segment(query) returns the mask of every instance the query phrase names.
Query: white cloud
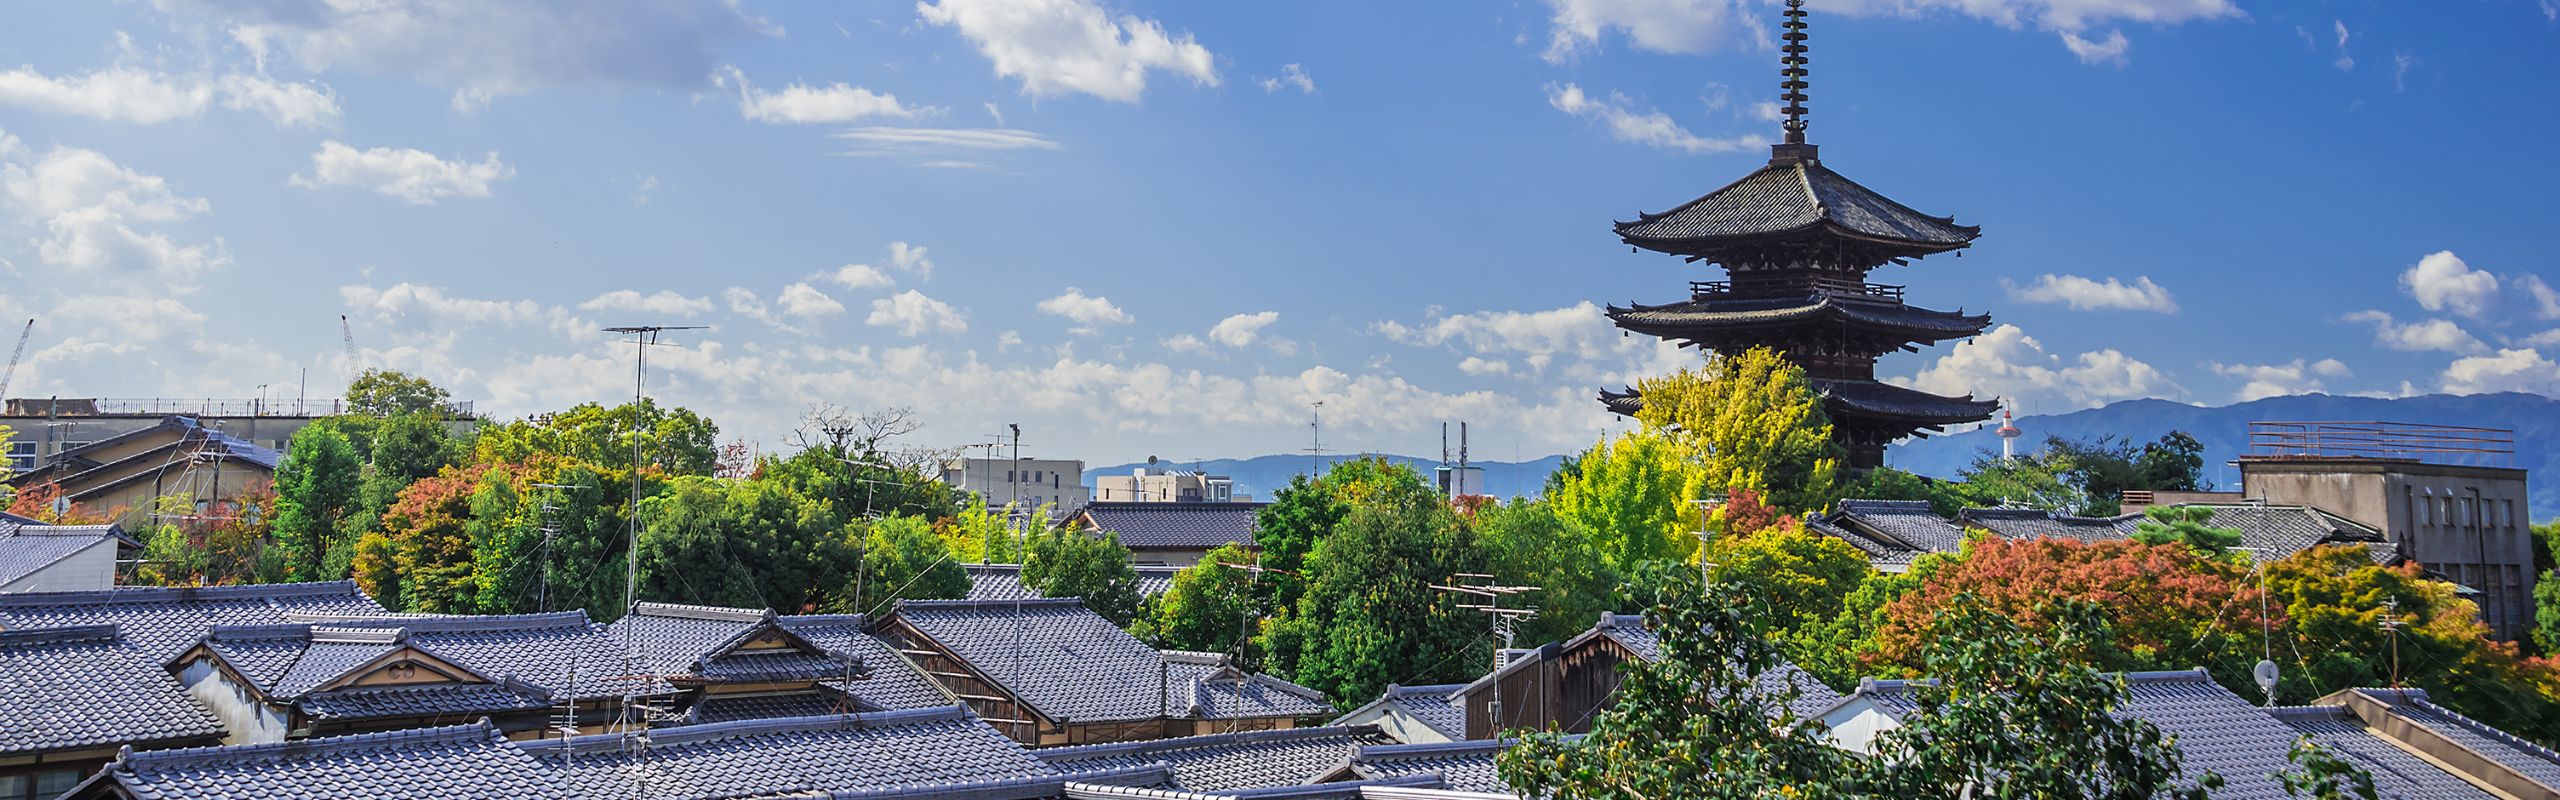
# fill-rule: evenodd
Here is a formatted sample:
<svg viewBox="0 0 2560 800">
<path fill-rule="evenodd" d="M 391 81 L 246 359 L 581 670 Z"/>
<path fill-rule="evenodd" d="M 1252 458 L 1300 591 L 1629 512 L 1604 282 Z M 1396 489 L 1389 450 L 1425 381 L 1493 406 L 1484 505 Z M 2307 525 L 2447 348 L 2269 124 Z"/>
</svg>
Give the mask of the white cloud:
<svg viewBox="0 0 2560 800">
<path fill-rule="evenodd" d="M 498 300 L 458 297 L 437 286 L 402 282 L 387 288 L 359 285 L 342 286 L 339 291 L 342 302 L 352 311 L 371 314 L 384 318 L 429 318 L 441 322 L 477 325 L 509 325 L 546 321 L 554 317 L 542 305 L 531 300 Z"/>
<path fill-rule="evenodd" d="M 840 152 L 842 156 L 904 159 L 928 167 L 988 167 L 986 163 L 975 160 L 997 154 L 1034 150 L 1058 150 L 1061 145 L 1035 132 L 1010 129 L 970 129 L 883 127 L 856 127 L 832 135 L 850 143 L 850 149 Z"/>
<path fill-rule="evenodd" d="M 341 110 L 334 97 L 323 88 L 304 83 L 277 81 L 262 75 L 233 74 L 221 80 L 222 104 L 227 109 L 256 112 L 280 127 L 322 128 L 334 126 L 341 116 Z"/>
<path fill-rule="evenodd" d="M 2323 377 L 2349 377 L 2351 373 L 2345 364 L 2334 359 L 2325 359 L 2307 363 L 2301 358 L 2285 364 L 2259 365 L 2211 363 L 2210 367 L 2216 374 L 2244 380 L 2243 386 L 2235 392 L 2234 400 L 2243 402 L 2270 397 L 2320 392 L 2324 390 Z"/>
<path fill-rule="evenodd" d="M 455 90 L 448 104 L 450 109 L 457 113 L 467 115 L 475 114 L 487 109 L 492 101 L 492 96 L 488 91 L 469 87 L 463 87 Z"/>
<path fill-rule="evenodd" d="M 2523 339 L 2520 343 L 2530 347 L 2560 347 L 2560 328 L 2553 328 Z"/>
<path fill-rule="evenodd" d="M 2524 290 L 2535 303 L 2535 312 L 2538 318 L 2548 320 L 2560 319 L 2560 290 L 2556 290 L 2537 275 L 2527 273 L 2514 276 L 2515 284 Z"/>
<path fill-rule="evenodd" d="M 2370 324 L 2375 328 L 2375 340 L 2378 345 L 2394 350 L 2409 351 L 2440 351 L 2458 353 L 2469 353 L 2487 350 L 2485 344 L 2450 320 L 2434 318 L 2408 323 L 2400 323 L 2387 313 L 2377 310 L 2367 310 L 2349 314 L 2341 319 L 2348 322 Z"/>
<path fill-rule="evenodd" d="M 884 288 L 894 285 L 895 281 L 880 270 L 867 264 L 848 264 L 824 274 L 826 279 L 850 289 L 861 289 Z"/>
<path fill-rule="evenodd" d="M 894 241 L 889 245 L 892 265 L 899 270 L 913 274 L 924 280 L 931 280 L 935 265 L 928 256 L 926 247 L 911 245 L 904 241 Z"/>
<path fill-rule="evenodd" d="M 1134 321 L 1133 317 L 1103 296 L 1087 296 L 1078 288 L 1070 287 L 1060 295 L 1040 301 L 1035 307 L 1042 313 L 1064 317 L 1085 326 L 1114 325 L 1128 324 Z"/>
<path fill-rule="evenodd" d="M 926 296 L 914 289 L 893 296 L 874 300 L 866 324 L 895 330 L 904 336 L 913 337 L 936 331 L 954 333 L 965 332 L 967 328 L 967 315 L 947 303 Z"/>
<path fill-rule="evenodd" d="M 1316 85 L 1299 63 L 1285 64 L 1281 76 L 1263 79 L 1258 82 L 1266 93 L 1273 93 L 1285 88 L 1294 88 L 1305 94 L 1313 94 L 1317 92 Z"/>
<path fill-rule="evenodd" d="M 2145 276 L 2139 276 L 2133 284 L 2126 284 L 2113 277 L 2100 281 L 2073 275 L 2043 274 L 2030 286 L 2019 286 L 2003 278 L 2002 283 L 2012 300 L 2029 303 L 2064 304 L 2075 310 L 2126 310 L 2174 313 L 2179 309 L 2168 291 Z"/>
<path fill-rule="evenodd" d="M 2500 349 L 2495 354 L 2464 357 L 2447 366 L 2442 377 L 2443 391 L 2454 394 L 2473 394 L 2510 391 L 2560 395 L 2560 365 L 2531 348 Z"/>
<path fill-rule="evenodd" d="M 417 149 L 379 147 L 360 151 L 332 139 L 313 155 L 311 175 L 296 174 L 289 179 L 292 184 L 309 188 L 340 186 L 367 189 L 415 204 L 431 204 L 442 197 L 487 197 L 492 183 L 515 175 L 515 168 L 501 162 L 494 151 L 477 163 L 456 159 L 451 162 Z"/>
<path fill-rule="evenodd" d="M 2341 71 L 2351 71 L 2355 65 L 2355 61 L 2348 53 L 2346 48 L 2350 39 L 2350 31 L 2344 24 L 2342 20 L 2333 20 L 2336 46 L 2338 50 L 2338 57 L 2332 64 Z"/>
<path fill-rule="evenodd" d="M 479 91 L 469 103 L 457 95 L 456 108 L 484 105 L 488 96 L 545 88 L 638 86 L 686 89 L 698 87 L 715 66 L 718 51 L 734 41 L 779 33 L 730 0 L 558 0 L 534 3 L 487 3 L 470 0 L 366 0 L 362 2 L 272 2 L 268 0 L 205 0 L 185 4 L 163 3 L 175 11 L 200 13 L 253 53 L 288 52 L 313 72 L 340 68 L 405 76 L 436 86 Z"/>
<path fill-rule="evenodd" d="M 605 293 L 580 304 L 579 309 L 594 311 L 631 311 L 674 316 L 698 316 L 710 313 L 715 308 L 709 298 L 689 297 L 666 289 L 646 296 L 634 290 L 624 289 Z"/>
<path fill-rule="evenodd" d="M 2082 353 L 2069 361 L 2045 351 L 2041 343 L 2014 325 L 2003 324 L 1975 338 L 1956 344 L 1947 354 L 1907 379 L 1889 379 L 1893 383 L 1939 394 L 2000 397 L 2025 408 L 2092 408 L 2120 400 L 2181 395 L 2184 391 L 2155 367 L 2111 348 Z"/>
<path fill-rule="evenodd" d="M 1261 331 L 1278 320 L 1278 311 L 1265 311 L 1235 314 L 1221 320 L 1210 329 L 1208 339 L 1231 348 L 1242 348 L 1252 345 L 1261 335 Z"/>
<path fill-rule="evenodd" d="M 1632 110 L 1630 97 L 1614 92 L 1604 99 L 1591 97 L 1573 83 L 1549 84 L 1545 87 L 1549 102 L 1554 109 L 1603 125 L 1615 140 L 1693 153 L 1732 152 L 1768 144 L 1767 140 L 1757 135 L 1722 138 L 1701 137 L 1691 132 L 1658 109 Z"/>
<path fill-rule="evenodd" d="M 2450 311 L 2464 316 L 2481 317 L 2489 311 L 2498 293 L 2499 279 L 2491 273 L 2472 269 L 2451 251 L 2440 251 L 2424 257 L 2400 276 L 2400 285 L 2425 309 L 2431 311 Z"/>
<path fill-rule="evenodd" d="M 1636 48 L 1658 52 L 1690 54 L 1740 47 L 1762 47 L 1778 18 L 1767 5 L 1745 0 L 1546 0 L 1552 11 L 1550 38 L 1544 56 L 1558 63 L 1599 45 L 1610 32 L 1621 34 Z M 1823 4 L 1823 11 L 1856 15 L 1915 15 L 1942 12 L 1966 15 L 2012 29 L 2030 27 L 2053 33 L 2085 64 L 2122 63 L 2131 44 L 2119 29 L 2094 30 L 2117 22 L 2160 25 L 2238 16 L 2242 13 L 2232 0 L 1837 0 Z"/>
<path fill-rule="evenodd" d="M 1116 102 L 1135 103 L 1142 97 L 1150 71 L 1163 71 L 1189 78 L 1197 85 L 1218 85 L 1213 54 L 1187 33 L 1170 37 L 1158 22 L 1127 14 L 1115 19 L 1092 0 L 935 0 L 916 4 L 920 16 L 929 24 L 953 27 L 992 61 L 997 76 L 1019 78 L 1025 95 L 1038 96 L 1084 93 Z"/>
<path fill-rule="evenodd" d="M 75 76 L 49 77 L 28 66 L 0 73 L 0 103 L 51 113 L 83 116 L 107 121 L 152 124 L 196 116 L 213 100 L 213 88 L 201 82 L 184 81 L 146 70 L 117 67 Z"/>
<path fill-rule="evenodd" d="M 909 118 L 924 110 L 901 105 L 894 95 L 881 93 L 839 82 L 826 86 L 811 86 L 795 82 L 778 91 L 761 90 L 751 84 L 742 71 L 730 66 L 716 77 L 721 82 L 733 81 L 740 96 L 739 108 L 743 117 L 751 121 L 778 124 L 842 123 L 873 117 Z"/>
<path fill-rule="evenodd" d="M 29 156 L 13 137 L 0 136 L 0 200 L 16 222 L 43 232 L 34 242 L 37 255 L 48 266 L 108 274 L 108 278 L 143 277 L 185 288 L 202 275 L 231 263 L 221 239 L 206 244 L 183 244 L 154 226 L 182 222 L 211 212 L 210 202 L 176 193 L 163 178 L 134 171 L 93 150 L 57 147 L 31 162 L 19 160 Z"/>
<path fill-rule="evenodd" d="M 1475 356 L 1467 356 L 1456 365 L 1464 373 L 1477 376 L 1496 376 L 1509 375 L 1511 371 L 1510 363 L 1504 361 L 1487 359 Z"/>
<path fill-rule="evenodd" d="M 1162 340 L 1162 345 L 1169 350 L 1180 353 L 1199 354 L 1209 352 L 1209 347 L 1206 342 L 1197 336 L 1190 333 L 1181 333 Z"/>
<path fill-rule="evenodd" d="M 845 311 L 844 305 L 807 283 L 793 283 L 783 289 L 776 301 L 783 313 L 796 317 L 810 318 L 841 313 Z"/>
</svg>

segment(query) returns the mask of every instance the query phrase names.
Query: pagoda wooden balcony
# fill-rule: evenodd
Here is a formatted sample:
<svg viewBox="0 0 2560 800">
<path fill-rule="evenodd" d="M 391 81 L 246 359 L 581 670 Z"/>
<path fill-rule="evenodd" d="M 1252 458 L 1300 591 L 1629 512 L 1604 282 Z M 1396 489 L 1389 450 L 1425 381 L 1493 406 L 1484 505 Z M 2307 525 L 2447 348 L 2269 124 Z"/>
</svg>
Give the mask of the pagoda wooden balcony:
<svg viewBox="0 0 2560 800">
<path fill-rule="evenodd" d="M 1825 278 L 1749 281 L 1737 287 L 1733 281 L 1690 281 L 1693 300 L 1727 297 L 1797 297 L 1815 294 L 1842 295 L 1898 303 L 1904 302 L 1905 286 L 1865 283 L 1860 281 Z"/>
</svg>

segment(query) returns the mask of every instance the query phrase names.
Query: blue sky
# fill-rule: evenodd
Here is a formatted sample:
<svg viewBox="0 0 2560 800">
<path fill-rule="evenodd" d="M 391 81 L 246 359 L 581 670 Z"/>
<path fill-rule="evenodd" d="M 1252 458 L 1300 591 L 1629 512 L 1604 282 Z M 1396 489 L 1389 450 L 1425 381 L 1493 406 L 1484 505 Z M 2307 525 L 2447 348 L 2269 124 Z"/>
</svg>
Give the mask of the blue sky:
<svg viewBox="0 0 2560 800">
<path fill-rule="evenodd" d="M 1695 355 L 1615 333 L 1599 305 L 1675 300 L 1705 269 L 1616 244 L 1608 223 L 1676 205 L 1757 168 L 1774 136 L 1776 4 L 1754 0 L 1192 3 L 1139 0 L 945 0 L 845 3 L 581 0 L 539 5 L 400 0 L 164 0 L 13 8 L 0 59 L 0 319 L 40 318 L 12 396 L 294 396 L 332 396 L 349 371 L 336 322 L 349 316 L 364 366 L 410 369 L 504 417 L 628 394 L 630 353 L 596 327 L 643 323 L 712 325 L 653 355 L 655 392 L 716 416 L 729 434 L 774 450 L 811 405 L 916 407 L 927 424 L 917 443 L 951 446 L 1022 423 L 1027 454 L 1114 460 L 1240 456 L 1305 448 L 1310 403 L 1325 402 L 1327 449 L 1430 452 L 1442 421 L 1472 420 L 1480 458 L 1578 450 L 1611 425 L 1591 394 L 1695 361 Z M 2035 414 L 2146 396 L 2215 404 L 2273 393 L 2560 392 L 2560 308 L 2549 187 L 2560 185 L 2560 0 L 2261 2 L 2250 0 L 1815 0 L 1811 134 L 1830 166 L 1909 205 L 1985 227 L 1974 250 L 1877 272 L 1925 305 L 1991 312 L 2000 326 L 1974 341 L 1888 358 L 1881 373 L 1924 389 L 2002 397 Z"/>
</svg>

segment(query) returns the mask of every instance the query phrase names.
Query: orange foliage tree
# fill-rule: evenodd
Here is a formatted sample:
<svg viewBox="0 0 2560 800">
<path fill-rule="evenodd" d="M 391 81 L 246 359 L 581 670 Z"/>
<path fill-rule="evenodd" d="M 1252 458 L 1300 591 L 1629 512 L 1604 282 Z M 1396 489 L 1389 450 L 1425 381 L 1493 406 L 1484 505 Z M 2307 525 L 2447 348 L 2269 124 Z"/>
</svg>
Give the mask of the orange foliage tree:
<svg viewBox="0 0 2560 800">
<path fill-rule="evenodd" d="M 1987 538 L 1968 543 L 1964 556 L 1937 569 L 1912 590 L 1887 604 L 1875 648 L 1883 660 L 1910 669 L 1919 665 L 1933 621 L 1950 608 L 1958 595 L 1970 594 L 2031 630 L 2046 630 L 2053 622 L 2047 614 L 2059 601 L 2086 601 L 2109 611 L 2115 639 L 2098 653 L 2103 668 L 2145 670 L 2208 667 L 2229 686 L 2249 686 L 2262 624 L 2258 591 L 2244 567 L 2201 557 L 2181 545 L 2149 545 L 2120 540 L 2091 543 L 2054 539 L 2021 541 Z"/>
</svg>

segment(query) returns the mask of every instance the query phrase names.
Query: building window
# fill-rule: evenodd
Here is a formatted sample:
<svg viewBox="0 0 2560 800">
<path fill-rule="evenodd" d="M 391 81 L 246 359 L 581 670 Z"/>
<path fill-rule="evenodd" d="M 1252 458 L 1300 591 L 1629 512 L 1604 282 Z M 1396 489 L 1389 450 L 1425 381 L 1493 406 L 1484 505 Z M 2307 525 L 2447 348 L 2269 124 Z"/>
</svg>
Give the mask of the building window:
<svg viewBox="0 0 2560 800">
<path fill-rule="evenodd" d="M 38 445 L 34 442 L 12 442 L 8 444 L 7 458 L 9 470 L 22 472 L 34 469 L 38 452 Z"/>
</svg>

